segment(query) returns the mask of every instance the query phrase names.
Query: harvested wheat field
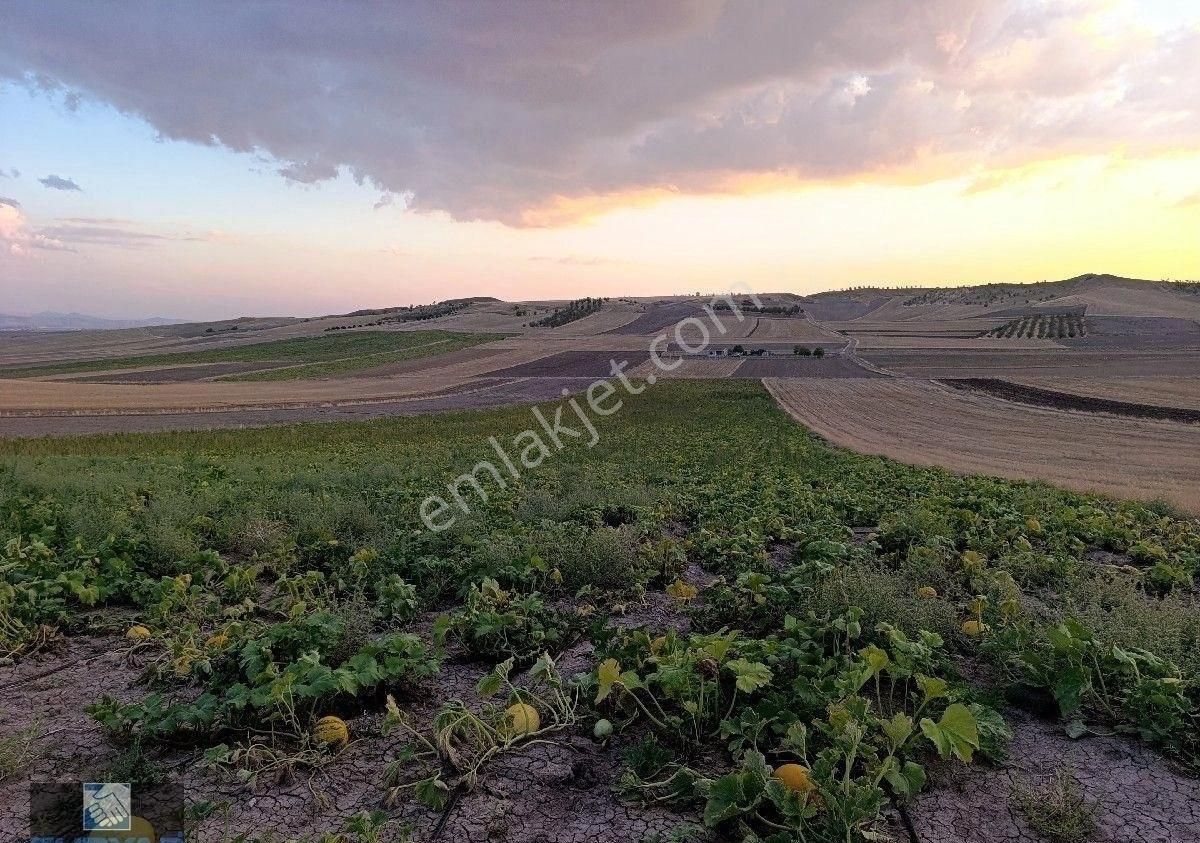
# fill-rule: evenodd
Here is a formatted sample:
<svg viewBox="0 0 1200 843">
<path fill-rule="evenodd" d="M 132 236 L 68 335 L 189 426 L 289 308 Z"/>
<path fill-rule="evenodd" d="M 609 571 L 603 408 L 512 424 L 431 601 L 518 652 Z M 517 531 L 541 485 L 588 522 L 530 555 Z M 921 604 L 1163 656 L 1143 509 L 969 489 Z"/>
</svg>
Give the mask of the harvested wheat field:
<svg viewBox="0 0 1200 843">
<path fill-rule="evenodd" d="M 408 396 L 382 400 L 313 403 L 224 409 L 104 412 L 68 414 L 56 413 L 10 415 L 0 414 L 0 438 L 19 438 L 163 431 L 192 431 L 267 427 L 308 422 L 345 422 L 440 413 L 528 404 L 560 398 L 564 388 L 578 389 L 577 379 L 541 378 L 482 378 L 458 382 L 450 381 L 445 388 L 424 390 Z"/>
<path fill-rule="evenodd" d="M 1171 422 L 1123 419 L 1023 406 L 992 397 L 960 392 L 925 380 L 873 379 L 854 380 L 797 379 L 764 381 L 770 391 L 795 419 L 834 444 L 914 464 L 943 466 L 954 471 L 1049 482 L 1069 488 L 1125 498 L 1164 499 L 1191 512 L 1200 512 L 1200 426 Z"/>
<path fill-rule="evenodd" d="M 871 363 L 897 374 L 919 378 L 990 377 L 1022 378 L 1027 377 L 1143 377 L 1148 375 L 1186 378 L 1200 371 L 1200 352 L 1182 350 L 1167 352 L 1103 352 L 1053 348 L 1038 350 L 990 350 L 893 348 L 889 349 L 863 349 L 862 354 Z"/>
<path fill-rule="evenodd" d="M 877 349 L 918 349 L 948 351 L 1012 350 L 1031 349 L 1063 349 L 1061 345 L 1050 339 L 1000 339 L 981 337 L 950 336 L 935 334 L 888 335 L 850 331 L 849 335 L 859 338 L 859 348 L 864 350 Z"/>
<path fill-rule="evenodd" d="M 766 341 L 804 343 L 824 343 L 844 341 L 844 338 L 832 330 L 811 320 L 802 318 L 781 318 L 760 316 L 754 317 L 752 326 L 745 336 L 755 342 Z"/>
<path fill-rule="evenodd" d="M 465 383 L 469 376 L 441 377 L 375 378 L 258 383 L 222 383 L 200 382 L 160 384 L 108 384 L 65 382 L 41 382 L 0 380 L 0 416 L 38 413 L 145 413 L 218 409 L 247 409 L 334 403 L 378 401 L 423 394 Z"/>
</svg>

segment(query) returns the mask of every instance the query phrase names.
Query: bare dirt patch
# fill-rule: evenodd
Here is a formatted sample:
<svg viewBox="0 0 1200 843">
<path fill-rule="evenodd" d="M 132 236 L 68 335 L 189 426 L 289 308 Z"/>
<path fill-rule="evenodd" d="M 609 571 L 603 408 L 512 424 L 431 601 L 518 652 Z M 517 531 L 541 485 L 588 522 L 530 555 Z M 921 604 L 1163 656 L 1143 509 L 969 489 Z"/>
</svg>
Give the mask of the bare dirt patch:
<svg viewBox="0 0 1200 843">
<path fill-rule="evenodd" d="M 143 696 L 136 683 L 140 668 L 126 657 L 129 648 L 123 638 L 107 638 L 59 638 L 61 649 L 55 653 L 28 658 L 11 667 L 0 668 L 0 737 L 10 737 L 31 729 L 36 735 L 32 749 L 34 757 L 28 767 L 0 789 L 0 839 L 13 840 L 28 836 L 29 792 L 23 781 L 80 780 L 115 760 L 120 751 L 107 742 L 98 723 L 83 710 L 105 693 L 129 703 Z"/>
<path fill-rule="evenodd" d="M 1085 799 L 1097 805 L 1095 843 L 1182 843 L 1200 840 L 1200 781 L 1175 772 L 1151 750 L 1124 738 L 1092 736 L 1072 742 L 1056 724 L 1042 722 L 1023 712 L 1008 712 L 1005 716 L 1014 733 L 1008 763 L 996 770 L 978 764 L 954 769 L 953 776 L 932 777 L 933 790 L 921 796 L 909 811 L 919 843 L 1036 843 L 1042 839 L 1029 825 L 1013 797 L 1014 787 L 1037 788 L 1038 782 L 1065 765 L 1072 769 Z"/>
<path fill-rule="evenodd" d="M 835 379 L 876 378 L 880 376 L 864 368 L 844 357 L 835 355 L 828 355 L 823 358 L 811 358 L 795 357 L 783 358 L 761 357 L 746 357 L 732 376 L 738 378 L 823 378 Z"/>
<path fill-rule="evenodd" d="M 645 378 L 652 374 L 658 379 L 682 378 L 703 379 L 719 379 L 733 376 L 743 362 L 741 358 L 722 358 L 690 357 L 669 361 L 672 365 L 679 363 L 676 367 L 668 371 L 662 370 L 652 361 L 647 361 L 629 372 L 630 378 Z"/>
<path fill-rule="evenodd" d="M 649 360 L 649 352 L 623 352 L 616 354 L 604 351 L 564 351 L 543 358 L 492 372 L 492 376 L 505 377 L 570 377 L 599 378 L 612 376 L 612 360 L 627 361 L 631 368 Z"/>
</svg>

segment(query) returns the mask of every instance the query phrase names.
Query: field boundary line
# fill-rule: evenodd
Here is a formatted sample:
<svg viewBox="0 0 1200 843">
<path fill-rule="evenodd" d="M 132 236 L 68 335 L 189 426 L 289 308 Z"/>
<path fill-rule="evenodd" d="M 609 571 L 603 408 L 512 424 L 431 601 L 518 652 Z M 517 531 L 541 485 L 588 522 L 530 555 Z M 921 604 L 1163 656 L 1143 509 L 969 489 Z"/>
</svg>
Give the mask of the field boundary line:
<svg viewBox="0 0 1200 843">
<path fill-rule="evenodd" d="M 848 337 L 847 343 L 838 353 L 847 359 L 851 362 L 867 370 L 887 377 L 903 379 L 905 377 L 894 372 L 883 368 L 863 359 L 857 352 L 858 337 Z"/>
</svg>

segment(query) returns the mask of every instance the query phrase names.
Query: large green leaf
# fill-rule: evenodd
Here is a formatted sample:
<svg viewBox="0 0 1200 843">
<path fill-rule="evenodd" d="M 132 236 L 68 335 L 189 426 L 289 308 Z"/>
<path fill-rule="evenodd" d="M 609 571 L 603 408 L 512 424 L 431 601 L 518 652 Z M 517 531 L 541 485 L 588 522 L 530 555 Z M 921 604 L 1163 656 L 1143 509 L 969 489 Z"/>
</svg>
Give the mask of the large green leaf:
<svg viewBox="0 0 1200 843">
<path fill-rule="evenodd" d="M 942 758 L 956 757 L 966 762 L 970 762 L 974 750 L 979 748 L 978 724 L 971 710 L 961 703 L 954 703 L 948 707 L 936 723 L 929 718 L 922 718 L 920 725 L 923 733 L 934 745 Z"/>
<path fill-rule="evenodd" d="M 738 658 L 728 662 L 725 667 L 736 675 L 735 685 L 737 689 L 745 693 L 752 693 L 768 685 L 773 677 L 771 670 L 764 664 L 760 662 L 751 662 L 743 658 Z"/>
</svg>

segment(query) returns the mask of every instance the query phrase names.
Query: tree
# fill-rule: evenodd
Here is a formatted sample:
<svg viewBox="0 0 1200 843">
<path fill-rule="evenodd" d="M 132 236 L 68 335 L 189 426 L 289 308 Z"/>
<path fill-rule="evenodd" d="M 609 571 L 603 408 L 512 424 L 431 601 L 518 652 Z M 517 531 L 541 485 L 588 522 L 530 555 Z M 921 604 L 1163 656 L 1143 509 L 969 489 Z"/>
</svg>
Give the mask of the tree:
<svg viewBox="0 0 1200 843">
<path fill-rule="evenodd" d="M 819 346 L 813 350 L 813 356 L 819 358 L 823 358 L 825 355 L 825 351 L 823 347 Z"/>
</svg>

